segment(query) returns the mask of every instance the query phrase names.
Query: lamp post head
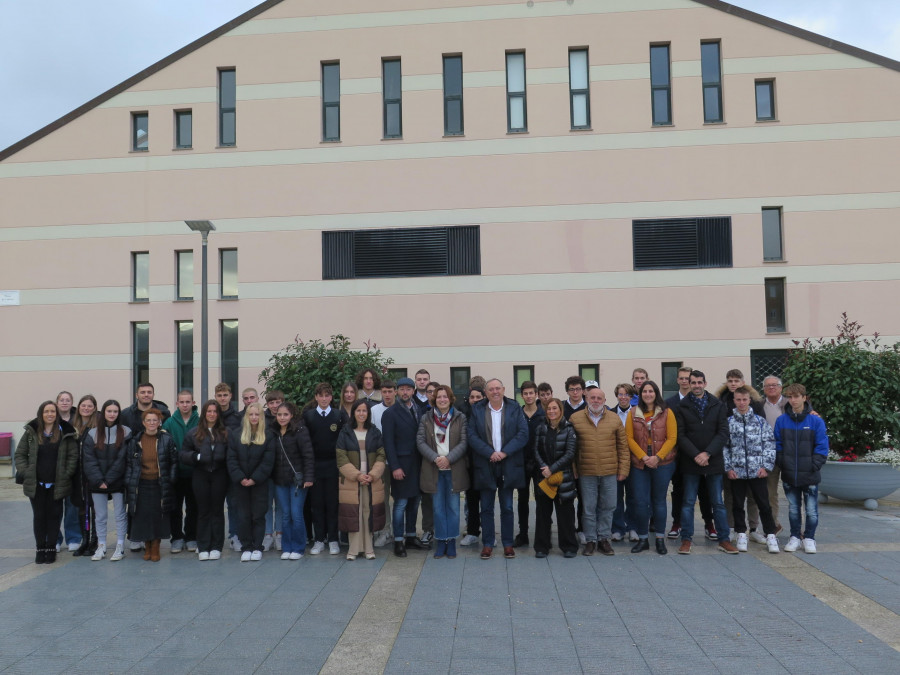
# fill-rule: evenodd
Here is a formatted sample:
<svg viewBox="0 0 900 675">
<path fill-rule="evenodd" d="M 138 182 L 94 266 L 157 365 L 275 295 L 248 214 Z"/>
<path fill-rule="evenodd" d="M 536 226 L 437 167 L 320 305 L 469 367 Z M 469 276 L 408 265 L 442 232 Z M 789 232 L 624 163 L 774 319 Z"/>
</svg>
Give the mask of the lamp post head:
<svg viewBox="0 0 900 675">
<path fill-rule="evenodd" d="M 212 222 L 207 220 L 186 220 L 185 223 L 192 231 L 199 232 L 205 236 L 210 232 L 216 230 L 216 229 Z"/>
</svg>

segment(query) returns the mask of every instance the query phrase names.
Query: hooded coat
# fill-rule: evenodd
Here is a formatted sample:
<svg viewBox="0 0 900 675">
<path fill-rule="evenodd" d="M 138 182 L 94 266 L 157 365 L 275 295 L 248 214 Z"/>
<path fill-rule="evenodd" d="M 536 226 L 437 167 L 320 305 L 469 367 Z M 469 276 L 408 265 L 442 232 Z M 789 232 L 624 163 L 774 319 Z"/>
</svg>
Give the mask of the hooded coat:
<svg viewBox="0 0 900 675">
<path fill-rule="evenodd" d="M 60 500 L 71 494 L 73 478 L 77 470 L 79 455 L 77 432 L 73 426 L 63 420 L 57 420 L 60 431 L 60 444 L 57 458 L 56 479 L 53 484 L 53 500 Z M 24 474 L 23 492 L 28 498 L 36 497 L 37 479 L 37 455 L 42 431 L 37 418 L 24 426 L 25 432 L 19 441 L 15 454 L 15 472 Z"/>
</svg>

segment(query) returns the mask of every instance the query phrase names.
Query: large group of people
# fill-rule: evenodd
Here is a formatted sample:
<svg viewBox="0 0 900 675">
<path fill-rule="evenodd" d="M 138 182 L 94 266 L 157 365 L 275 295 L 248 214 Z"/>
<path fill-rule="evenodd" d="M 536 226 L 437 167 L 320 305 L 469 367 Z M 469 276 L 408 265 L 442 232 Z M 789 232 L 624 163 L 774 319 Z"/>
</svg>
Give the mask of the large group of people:
<svg viewBox="0 0 900 675">
<path fill-rule="evenodd" d="M 612 543 L 628 541 L 634 555 L 650 549 L 651 533 L 656 554 L 668 554 L 666 539 L 679 540 L 678 554 L 692 553 L 695 503 L 699 500 L 705 535 L 729 555 L 747 551 L 751 540 L 779 553 L 778 489 L 781 484 L 789 506 L 790 536 L 783 550 L 816 553 L 817 485 L 829 449 L 825 422 L 813 411 L 804 387 L 767 376 L 761 397 L 736 369 L 727 371 L 722 389 L 710 394 L 704 372 L 685 367 L 678 371 L 679 392 L 666 399 L 644 368 L 634 369 L 631 382 L 616 385 L 611 406 L 599 384 L 574 375 L 565 380 L 565 400 L 555 397 L 550 383 L 524 382 L 519 389 L 522 405 L 508 395 L 501 379 L 472 378 L 466 399 L 458 401 L 451 387 L 433 382 L 425 368 L 394 383 L 368 368 L 342 387 L 336 400 L 331 384 L 320 383 L 302 409 L 279 391 L 266 391 L 263 403 L 254 387 L 242 391 L 243 410 L 233 405 L 230 385 L 217 384 L 214 397 L 198 408 L 189 389 L 177 392 L 175 413 L 155 397 L 154 385 L 141 382 L 130 407 L 84 395 L 76 405 L 69 391 L 40 404 L 35 419 L 28 423 L 15 452 L 16 478 L 31 501 L 37 564 L 53 563 L 63 543 L 71 553 L 98 561 L 107 557 L 110 501 L 115 520 L 115 545 L 109 560 L 121 561 L 128 551 L 143 552 L 144 560 L 160 561 L 162 541 L 169 540 L 170 553 L 195 552 L 201 562 L 219 560 L 226 545 L 239 552 L 242 562 L 258 561 L 273 547 L 285 561 L 325 553 L 375 559 L 375 548 L 393 543 L 393 555 L 405 558 L 408 550 L 433 551 L 434 558 L 456 558 L 458 547 L 481 543 L 481 559 L 491 559 L 497 546 L 495 507 L 500 502 L 500 546 L 507 560 L 529 545 L 529 503 L 535 502 L 533 555 L 546 559 L 553 547 L 551 529 L 555 515 L 558 547 L 564 557 L 616 554 Z"/>
</svg>

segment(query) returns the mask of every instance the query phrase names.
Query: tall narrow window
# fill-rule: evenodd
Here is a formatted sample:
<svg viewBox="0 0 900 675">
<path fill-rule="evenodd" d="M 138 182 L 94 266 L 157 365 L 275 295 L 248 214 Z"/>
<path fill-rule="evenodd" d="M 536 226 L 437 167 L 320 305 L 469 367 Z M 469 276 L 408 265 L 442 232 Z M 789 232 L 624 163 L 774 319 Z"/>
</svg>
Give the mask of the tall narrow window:
<svg viewBox="0 0 900 675">
<path fill-rule="evenodd" d="M 783 261 L 782 208 L 762 208 L 762 215 L 763 243 L 764 261 Z"/>
<path fill-rule="evenodd" d="M 772 333 L 777 333 L 786 332 L 785 289 L 785 278 L 765 278 L 765 294 L 766 320 L 767 332 Z"/>
<path fill-rule="evenodd" d="M 340 65 L 338 61 L 330 63 L 322 63 L 321 67 L 322 73 L 322 136 L 324 141 L 340 141 Z"/>
<path fill-rule="evenodd" d="M 462 55 L 443 57 L 444 120 L 444 135 L 462 135 L 464 131 L 463 108 L 463 98 Z"/>
<path fill-rule="evenodd" d="M 526 83 L 525 55 L 523 51 L 514 53 L 507 53 L 506 57 L 507 75 L 507 103 L 508 131 L 512 133 L 527 131 Z"/>
<path fill-rule="evenodd" d="M 219 109 L 219 146 L 236 146 L 236 73 L 234 69 L 223 69 L 218 71 L 219 81 L 218 101 Z"/>
<path fill-rule="evenodd" d="M 132 113 L 131 118 L 131 141 L 132 151 L 148 151 L 149 147 L 148 143 L 149 117 L 148 113 L 144 112 Z"/>
<path fill-rule="evenodd" d="M 515 397 L 520 404 L 525 403 L 520 392 L 521 387 L 524 382 L 534 380 L 534 365 L 528 365 L 526 366 L 514 366 L 514 375 Z"/>
<path fill-rule="evenodd" d="M 572 129 L 590 129 L 589 71 L 587 49 L 574 49 L 569 51 L 570 106 L 570 121 Z"/>
<path fill-rule="evenodd" d="M 193 321 L 176 321 L 176 387 L 178 392 L 184 389 L 193 389 Z"/>
<path fill-rule="evenodd" d="M 757 121 L 771 121 L 776 119 L 775 106 L 775 84 L 774 80 L 759 80 L 755 82 L 756 102 L 756 113 Z"/>
<path fill-rule="evenodd" d="M 595 381 L 599 383 L 599 364 L 580 364 L 578 368 L 580 377 L 586 381 Z"/>
<path fill-rule="evenodd" d="M 193 300 L 193 250 L 176 251 L 176 300 Z"/>
<path fill-rule="evenodd" d="M 652 107 L 652 122 L 654 126 L 672 125 L 671 86 L 670 55 L 669 45 L 652 45 L 650 49 L 650 64 Z"/>
<path fill-rule="evenodd" d="M 471 378 L 471 367 L 450 367 L 450 385 L 458 401 L 465 399 L 468 393 L 469 382 Z"/>
<path fill-rule="evenodd" d="M 719 41 L 701 43 L 701 63 L 703 96 L 704 118 L 705 123 L 717 123 L 723 121 L 723 108 L 721 70 L 721 45 Z"/>
<path fill-rule="evenodd" d="M 149 301 L 149 252 L 132 252 L 132 300 L 136 302 L 145 302 Z"/>
<path fill-rule="evenodd" d="M 220 349 L 221 371 L 221 381 L 230 385 L 232 391 L 239 391 L 238 385 L 239 373 L 239 352 L 238 329 L 238 320 L 221 320 L 220 325 L 221 342 Z"/>
<path fill-rule="evenodd" d="M 175 111 L 175 147 L 179 149 L 188 149 L 192 147 L 192 110 Z"/>
<path fill-rule="evenodd" d="M 382 63 L 383 87 L 383 138 L 402 138 L 402 110 L 401 65 L 400 59 L 385 59 Z"/>
<path fill-rule="evenodd" d="M 237 249 L 220 249 L 220 299 L 238 299 L 238 274 Z"/>
<path fill-rule="evenodd" d="M 662 397 L 666 399 L 678 393 L 680 389 L 677 379 L 678 373 L 678 369 L 682 367 L 682 362 L 662 362 Z"/>
<path fill-rule="evenodd" d="M 149 322 L 132 322 L 132 390 L 136 390 L 139 383 L 148 382 L 150 378 L 149 373 Z"/>
</svg>

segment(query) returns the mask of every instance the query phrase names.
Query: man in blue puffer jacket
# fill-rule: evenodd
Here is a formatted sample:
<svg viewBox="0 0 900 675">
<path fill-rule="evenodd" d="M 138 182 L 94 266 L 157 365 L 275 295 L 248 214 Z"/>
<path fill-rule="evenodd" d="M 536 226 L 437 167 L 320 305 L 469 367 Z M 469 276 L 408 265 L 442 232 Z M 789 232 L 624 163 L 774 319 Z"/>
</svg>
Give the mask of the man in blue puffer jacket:
<svg viewBox="0 0 900 675">
<path fill-rule="evenodd" d="M 784 550 L 788 552 L 796 551 L 802 543 L 805 553 L 816 553 L 815 533 L 818 522 L 818 485 L 821 479 L 820 471 L 827 459 L 829 447 L 826 427 L 822 419 L 812 413 L 805 387 L 800 384 L 792 384 L 784 388 L 783 395 L 789 402 L 784 414 L 777 419 L 774 431 L 776 443 L 776 464 L 781 468 L 784 491 L 788 501 L 791 536 Z M 801 501 L 805 501 L 806 525 L 801 537 Z"/>
</svg>

